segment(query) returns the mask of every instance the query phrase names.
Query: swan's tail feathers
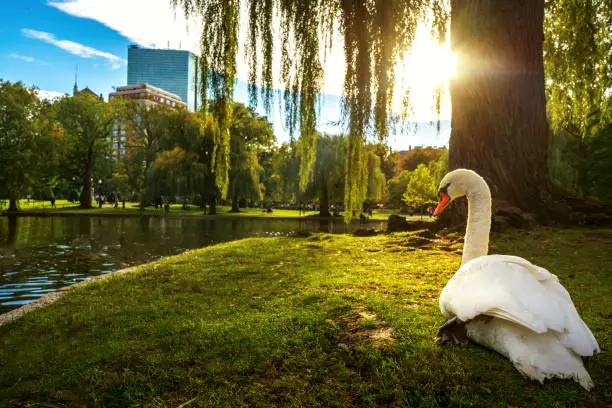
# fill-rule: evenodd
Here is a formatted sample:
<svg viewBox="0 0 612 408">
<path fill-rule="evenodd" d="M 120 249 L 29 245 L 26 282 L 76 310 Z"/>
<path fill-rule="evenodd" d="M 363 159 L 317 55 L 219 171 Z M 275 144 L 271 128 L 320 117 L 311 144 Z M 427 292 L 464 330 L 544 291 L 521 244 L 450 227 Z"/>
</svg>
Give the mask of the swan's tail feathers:
<svg viewBox="0 0 612 408">
<path fill-rule="evenodd" d="M 571 367 L 557 368 L 549 371 L 543 370 L 543 368 L 524 361 L 515 361 L 514 364 L 515 368 L 524 376 L 533 380 L 537 380 L 542 384 L 546 378 L 555 378 L 572 379 L 579 383 L 584 389 L 588 391 L 593 388 L 594 384 L 590 376 L 584 367 L 581 362 L 577 361 L 576 364 L 570 364 Z"/>
<path fill-rule="evenodd" d="M 511 322 L 497 318 L 488 321 L 484 319 L 477 318 L 467 323 L 467 333 L 470 338 L 480 344 L 488 347 L 507 357 L 515 366 L 520 373 L 529 378 L 541 382 L 548 378 L 573 379 L 588 391 L 593 387 L 593 381 L 584 366 L 581 357 L 571 349 L 565 346 L 562 341 L 554 331 L 548 331 L 544 333 L 537 333 Z"/>
</svg>

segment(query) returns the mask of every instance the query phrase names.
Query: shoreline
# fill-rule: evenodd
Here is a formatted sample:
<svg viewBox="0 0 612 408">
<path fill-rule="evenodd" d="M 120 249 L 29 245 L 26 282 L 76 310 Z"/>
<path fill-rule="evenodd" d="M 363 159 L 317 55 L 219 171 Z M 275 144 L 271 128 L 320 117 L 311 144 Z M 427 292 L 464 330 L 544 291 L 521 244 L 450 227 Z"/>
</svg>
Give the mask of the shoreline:
<svg viewBox="0 0 612 408">
<path fill-rule="evenodd" d="M 66 292 L 77 287 L 86 285 L 97 280 L 105 279 L 113 275 L 126 273 L 135 269 L 141 266 L 150 264 L 159 261 L 157 260 L 142 264 L 120 269 L 106 274 L 95 276 L 86 280 L 62 287 L 53 292 L 47 293 L 31 302 L 9 311 L 0 315 L 0 327 L 20 318 L 24 315 L 35 310 L 48 306 L 63 297 Z M 168 257 L 163 257 L 163 259 Z"/>
<path fill-rule="evenodd" d="M 20 217 L 53 217 L 57 216 L 62 217 L 66 216 L 69 217 L 78 216 L 119 218 L 123 217 L 134 218 L 151 217 L 158 218 L 181 219 L 201 219 L 205 220 L 216 219 L 243 219 L 272 220 L 291 221 L 296 220 L 333 221 L 343 221 L 343 217 L 321 217 L 309 215 L 307 216 L 281 216 L 277 217 L 273 216 L 252 215 L 217 214 L 213 215 L 203 214 L 199 215 L 195 214 L 178 214 L 174 213 L 164 214 L 137 214 L 122 213 L 118 214 L 108 213 L 53 212 L 37 211 L 22 211 L 14 212 L 2 211 L 0 216 L 9 217 L 13 216 Z M 353 217 L 350 222 L 358 221 L 363 223 L 384 222 L 388 222 L 388 219 L 374 219 L 370 218 L 363 220 L 357 217 Z"/>
</svg>

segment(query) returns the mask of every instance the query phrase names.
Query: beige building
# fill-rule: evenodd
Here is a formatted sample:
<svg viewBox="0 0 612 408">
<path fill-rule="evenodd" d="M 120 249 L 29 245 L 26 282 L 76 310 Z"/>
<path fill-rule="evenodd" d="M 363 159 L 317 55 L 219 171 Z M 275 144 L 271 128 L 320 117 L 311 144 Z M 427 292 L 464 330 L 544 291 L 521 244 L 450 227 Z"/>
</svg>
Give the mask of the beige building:
<svg viewBox="0 0 612 408">
<path fill-rule="evenodd" d="M 137 84 L 117 87 L 115 92 L 109 94 L 109 101 L 115 98 L 121 98 L 135 100 L 140 106 L 164 105 L 176 109 L 187 109 L 187 105 L 179 96 L 148 84 Z M 119 121 L 115 124 L 112 139 L 112 157 L 118 161 L 129 154 L 136 142 L 135 137 L 128 122 L 124 121 Z"/>
<path fill-rule="evenodd" d="M 130 85 L 117 87 L 115 92 L 109 94 L 109 100 L 118 97 L 129 99 L 134 99 L 141 103 L 146 105 L 157 104 L 167 105 L 174 108 L 187 108 L 187 104 L 177 95 L 166 91 L 148 84 L 139 84 L 137 85 Z"/>
</svg>

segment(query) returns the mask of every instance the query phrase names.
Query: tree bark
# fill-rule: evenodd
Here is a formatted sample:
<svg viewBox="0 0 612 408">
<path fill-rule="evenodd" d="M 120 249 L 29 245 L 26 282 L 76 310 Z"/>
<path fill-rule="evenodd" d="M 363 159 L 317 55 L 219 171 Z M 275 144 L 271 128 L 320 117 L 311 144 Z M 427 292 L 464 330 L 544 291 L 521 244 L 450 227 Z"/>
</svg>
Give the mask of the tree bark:
<svg viewBox="0 0 612 408">
<path fill-rule="evenodd" d="M 238 198 L 237 195 L 233 194 L 232 197 L 232 207 L 230 211 L 231 212 L 239 212 Z"/>
<path fill-rule="evenodd" d="M 546 111 L 543 58 L 543 32 L 544 0 L 451 0 L 451 28 L 452 48 L 457 57 L 457 73 L 450 86 L 452 106 L 452 126 L 449 163 L 451 169 L 460 168 L 473 169 L 487 180 L 495 198 L 502 199 L 526 211 L 543 213 L 550 188 L 547 163 L 549 134 Z"/>
<path fill-rule="evenodd" d="M 215 215 L 217 214 L 216 209 L 216 198 L 214 197 L 212 197 L 209 202 L 208 213 L 210 215 Z"/>
<path fill-rule="evenodd" d="M 319 216 L 324 217 L 330 217 L 331 215 L 329 211 L 329 195 L 328 188 L 327 184 L 325 180 L 322 180 L 321 186 L 320 203 L 320 209 Z"/>
<path fill-rule="evenodd" d="M 9 200 L 9 204 L 8 211 L 19 211 L 18 200 L 14 198 L 10 198 Z"/>
<path fill-rule="evenodd" d="M 93 165 L 93 146 L 90 146 L 88 150 L 86 166 L 83 183 L 83 188 L 80 197 L 80 208 L 92 208 L 92 187 Z"/>
</svg>

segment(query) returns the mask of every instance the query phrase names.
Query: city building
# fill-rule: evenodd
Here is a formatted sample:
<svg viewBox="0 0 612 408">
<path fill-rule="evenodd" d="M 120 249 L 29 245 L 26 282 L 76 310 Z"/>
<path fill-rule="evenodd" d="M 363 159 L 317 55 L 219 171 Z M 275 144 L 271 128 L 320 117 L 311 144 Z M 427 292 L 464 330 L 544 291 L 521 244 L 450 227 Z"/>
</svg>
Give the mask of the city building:
<svg viewBox="0 0 612 408">
<path fill-rule="evenodd" d="M 142 48 L 136 45 L 128 47 L 128 72 L 127 85 L 148 84 L 179 96 L 187 105 L 189 110 L 194 111 L 201 107 L 201 81 L 199 69 L 199 60 L 197 56 L 189 51 L 182 50 L 156 49 Z"/>
<path fill-rule="evenodd" d="M 90 88 L 86 87 L 83 89 L 79 90 L 78 87 L 77 83 L 75 82 L 73 89 L 73 96 L 75 96 L 78 94 L 85 94 L 93 98 L 97 99 L 101 101 L 105 101 L 102 94 L 97 94 L 90 89 Z"/>
<path fill-rule="evenodd" d="M 187 109 L 187 104 L 181 100 L 179 96 L 148 84 L 137 84 L 117 87 L 115 92 L 109 94 L 109 102 L 116 98 L 121 98 L 135 100 L 140 106 L 164 105 L 176 109 L 182 108 Z M 130 151 L 136 143 L 136 139 L 134 129 L 131 123 L 126 119 L 117 121 L 114 126 L 112 138 L 112 158 L 118 160 L 130 154 Z"/>
<path fill-rule="evenodd" d="M 138 103 L 146 106 L 149 105 L 159 104 L 166 105 L 173 108 L 188 108 L 187 104 L 177 95 L 144 82 L 143 84 L 130 85 L 117 87 L 115 91 L 109 94 L 109 101 L 117 97 L 128 99 L 136 100 Z"/>
</svg>

